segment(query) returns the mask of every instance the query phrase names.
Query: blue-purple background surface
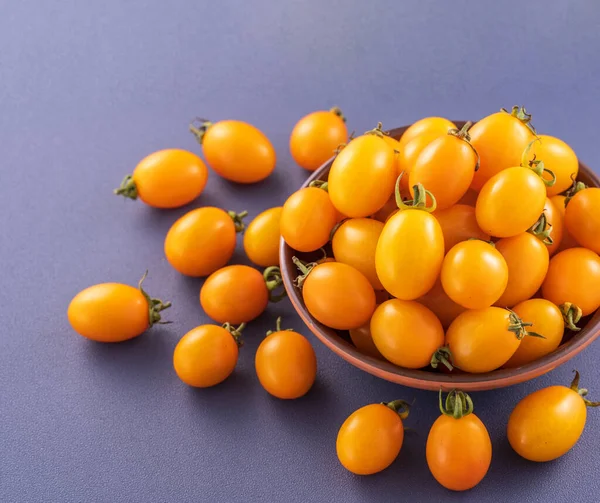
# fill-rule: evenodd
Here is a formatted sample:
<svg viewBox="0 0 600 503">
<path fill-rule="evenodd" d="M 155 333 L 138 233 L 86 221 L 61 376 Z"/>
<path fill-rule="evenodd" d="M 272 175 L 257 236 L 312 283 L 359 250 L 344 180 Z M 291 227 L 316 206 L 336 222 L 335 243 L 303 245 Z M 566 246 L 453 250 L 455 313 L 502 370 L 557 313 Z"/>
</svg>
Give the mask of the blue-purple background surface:
<svg viewBox="0 0 600 503">
<path fill-rule="evenodd" d="M 195 205 L 218 205 L 255 214 L 282 202 L 307 175 L 290 160 L 286 142 L 295 121 L 308 112 L 339 104 L 349 118 L 349 128 L 360 132 L 380 121 L 390 128 L 433 114 L 472 120 L 512 104 L 526 104 L 539 131 L 560 136 L 590 165 L 599 166 L 600 10 L 597 1 L 317 1 L 145 1 L 5 0 L 0 8 L 0 281 L 0 502 L 147 502 L 504 501 L 599 501 L 600 411 L 590 411 L 586 433 L 573 451 L 554 463 L 531 464 L 515 456 L 505 438 L 505 423 L 514 403 L 529 392 L 549 384 L 569 382 L 574 366 L 582 370 L 583 382 L 600 396 L 599 344 L 563 367 L 528 384 L 474 395 L 477 410 L 493 437 L 494 457 L 488 477 L 469 494 L 451 494 L 437 485 L 426 468 L 424 448 L 428 428 L 438 413 L 436 394 L 399 387 L 362 373 L 325 349 L 311 336 L 319 361 L 318 382 L 308 396 L 293 403 L 271 399 L 258 384 L 253 368 L 254 349 L 277 315 L 283 315 L 285 324 L 307 333 L 287 301 L 272 307 L 248 330 L 237 371 L 224 385 L 197 392 L 180 383 L 172 370 L 171 355 L 176 342 L 187 330 L 207 321 L 198 304 L 199 281 L 180 277 L 163 259 L 163 238 L 170 224 L 189 208 L 163 212 L 114 197 L 111 191 L 142 157 L 158 148 L 177 147 L 199 151 L 186 126 L 194 116 L 248 120 L 269 135 L 278 152 L 277 170 L 264 184 L 236 188 L 211 174 L 207 189 Z M 66 305 L 78 290 L 101 281 L 136 282 L 149 267 L 148 291 L 174 303 L 165 316 L 175 322 L 128 343 L 113 346 L 94 344 L 72 333 L 66 318 Z M 350 412 L 367 403 L 398 398 L 417 399 L 407 425 L 411 427 L 398 461 L 384 473 L 364 479 L 342 470 L 334 452 L 338 426 Z M 239 249 L 233 262 L 245 261 Z"/>
</svg>

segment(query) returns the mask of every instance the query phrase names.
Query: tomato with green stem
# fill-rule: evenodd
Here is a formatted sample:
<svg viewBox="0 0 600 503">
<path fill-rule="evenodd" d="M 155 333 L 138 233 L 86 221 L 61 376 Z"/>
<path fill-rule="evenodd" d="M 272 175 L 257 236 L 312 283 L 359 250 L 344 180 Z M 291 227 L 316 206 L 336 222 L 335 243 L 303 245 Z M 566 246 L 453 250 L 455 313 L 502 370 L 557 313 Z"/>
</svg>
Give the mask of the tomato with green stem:
<svg viewBox="0 0 600 503">
<path fill-rule="evenodd" d="M 478 226 L 475 213 L 475 207 L 463 204 L 457 204 L 443 210 L 438 209 L 433 213 L 441 227 L 444 239 L 445 250 L 446 254 L 452 247 L 461 242 L 471 239 L 478 239 L 484 241 L 490 241 L 490 236 L 482 231 Z"/>
<path fill-rule="evenodd" d="M 600 188 L 583 186 L 567 199 L 565 214 L 565 226 L 569 233 L 575 240 L 580 245 L 597 253 L 600 253 Z"/>
<path fill-rule="evenodd" d="M 281 235 L 280 230 L 280 222 L 282 211 L 282 207 L 273 207 L 262 212 L 254 218 L 245 230 L 243 243 L 246 254 L 251 261 L 257 265 L 263 267 L 267 267 L 279 264 L 279 247 Z"/>
<path fill-rule="evenodd" d="M 556 180 L 555 184 L 547 189 L 549 197 L 559 194 L 567 190 L 571 185 L 573 180 L 577 177 L 579 169 L 579 165 L 577 157 L 571 147 L 561 140 L 555 137 L 547 135 L 538 135 L 536 143 L 533 145 L 529 155 L 530 159 L 538 159 L 544 162 L 545 166 L 554 173 Z"/>
</svg>

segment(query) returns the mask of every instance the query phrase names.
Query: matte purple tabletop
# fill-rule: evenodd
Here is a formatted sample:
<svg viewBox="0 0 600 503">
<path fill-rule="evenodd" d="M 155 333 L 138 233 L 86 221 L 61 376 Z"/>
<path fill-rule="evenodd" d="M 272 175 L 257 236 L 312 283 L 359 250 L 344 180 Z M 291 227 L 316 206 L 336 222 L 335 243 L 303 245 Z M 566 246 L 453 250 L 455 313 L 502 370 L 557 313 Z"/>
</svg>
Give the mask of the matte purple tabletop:
<svg viewBox="0 0 600 503">
<path fill-rule="evenodd" d="M 600 346 L 595 345 L 567 365 L 526 385 L 473 395 L 477 413 L 489 428 L 495 452 L 489 475 L 469 494 L 451 494 L 436 484 L 426 467 L 424 447 L 428 429 L 438 414 L 436 394 L 395 386 L 359 371 L 332 354 L 305 329 L 287 301 L 272 307 L 249 328 L 236 373 L 224 384 L 209 390 L 192 390 L 180 382 L 172 368 L 172 351 L 181 335 L 208 320 L 197 302 L 201 281 L 180 277 L 163 258 L 163 238 L 172 221 L 194 206 L 213 205 L 256 213 L 282 203 L 307 175 L 290 160 L 287 143 L 294 122 L 310 111 L 340 105 L 349 119 L 349 129 L 361 132 L 382 121 L 385 127 L 399 126 L 431 114 L 475 120 L 502 107 L 526 104 L 539 131 L 562 137 L 590 166 L 599 165 L 600 13 L 597 2 L 335 1 L 238 2 L 25 0 L 4 3 L 0 15 L 0 221 L 2 233 L 0 252 L 2 322 L 0 326 L 0 502 L 321 502 L 474 501 L 478 502 L 597 501 L 600 411 L 590 411 L 586 431 L 574 450 L 555 463 L 527 463 L 512 452 L 505 437 L 505 425 L 513 405 L 529 392 L 552 383 L 568 383 L 577 367 L 592 397 L 600 398 Z M 216 120 L 232 118 L 253 122 L 271 138 L 279 155 L 276 171 L 266 182 L 248 187 L 233 186 L 211 173 L 206 192 L 191 207 L 162 212 L 112 196 L 112 190 L 143 156 L 169 146 L 200 151 L 186 125 L 197 115 Z M 67 304 L 76 292 L 96 282 L 115 281 L 134 284 L 148 267 L 147 291 L 174 303 L 164 317 L 174 322 L 121 345 L 94 344 L 72 333 L 66 318 Z M 353 411 L 364 404 L 398 398 L 416 401 L 406 425 L 411 427 L 397 463 L 380 475 L 360 479 L 341 469 L 334 450 L 338 426 Z M 309 395 L 293 403 L 273 399 L 260 387 L 254 372 L 254 350 L 279 314 L 287 325 L 307 334 L 318 354 L 318 381 Z M 233 263 L 245 262 L 240 241 Z"/>
</svg>

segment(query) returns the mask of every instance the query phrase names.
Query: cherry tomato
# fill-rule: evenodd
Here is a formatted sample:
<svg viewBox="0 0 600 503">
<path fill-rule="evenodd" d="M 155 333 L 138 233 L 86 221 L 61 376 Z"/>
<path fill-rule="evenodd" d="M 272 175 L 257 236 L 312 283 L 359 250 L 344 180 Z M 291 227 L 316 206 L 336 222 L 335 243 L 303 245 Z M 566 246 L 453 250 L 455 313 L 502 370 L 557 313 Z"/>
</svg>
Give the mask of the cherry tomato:
<svg viewBox="0 0 600 503">
<path fill-rule="evenodd" d="M 399 400 L 385 404 L 371 404 L 358 409 L 347 418 L 340 428 L 336 442 L 336 450 L 339 461 L 349 471 L 358 475 L 370 475 L 381 471 L 390 466 L 397 457 L 402 447 L 404 436 L 404 429 L 402 421 L 408 415 L 406 403 Z"/>
<path fill-rule="evenodd" d="M 331 232 L 337 221 L 338 215 L 326 191 L 316 187 L 307 187 L 294 193 L 288 198 L 283 207 L 280 219 L 280 227 L 281 235 L 289 246 L 296 250 L 303 252 L 315 251 L 322 247 L 329 241 Z"/>
<path fill-rule="evenodd" d="M 474 207 L 462 204 L 457 204 L 449 208 L 442 210 L 438 209 L 433 213 L 441 227 L 444 239 L 445 251 L 447 251 L 460 242 L 466 241 L 473 238 L 485 241 L 489 241 L 491 237 L 480 229 L 477 223 Z"/>
<path fill-rule="evenodd" d="M 408 142 L 422 135 L 431 135 L 435 134 L 439 136 L 445 135 L 451 129 L 456 129 L 456 125 L 447 119 L 439 117 L 427 117 L 417 121 L 407 128 L 400 138 L 400 152 Z"/>
<path fill-rule="evenodd" d="M 525 319 L 533 325 L 527 329 L 530 331 L 541 335 L 545 338 L 533 337 L 525 337 L 514 354 L 504 366 L 512 368 L 517 367 L 536 360 L 552 352 L 559 346 L 564 334 L 564 323 L 563 316 L 559 308 L 551 302 L 544 299 L 529 299 L 516 305 L 513 310 L 521 319 Z"/>
<path fill-rule="evenodd" d="M 350 339 L 358 350 L 365 355 L 380 359 L 385 359 L 383 357 L 375 345 L 372 338 L 370 327 L 370 319 L 367 323 L 357 328 L 349 330 Z"/>
<path fill-rule="evenodd" d="M 378 240 L 385 224 L 373 219 L 361 218 L 345 220 L 336 231 L 332 240 L 332 247 L 335 260 L 352 266 L 365 275 L 375 290 L 382 290 L 383 287 L 377 276 L 375 265 L 375 254 Z"/>
<path fill-rule="evenodd" d="M 173 360 L 174 369 L 181 380 L 190 386 L 202 388 L 214 386 L 225 380 L 234 371 L 238 358 L 238 348 L 241 343 L 241 332 L 245 326 L 242 325 L 236 329 L 225 323 L 223 327 L 212 325 L 205 325 L 199 326 L 186 333 L 178 343 L 174 351 Z"/>
<path fill-rule="evenodd" d="M 86 338 L 100 342 L 121 342 L 139 336 L 154 324 L 160 322 L 161 318 L 160 312 L 170 307 L 171 303 L 152 298 L 141 288 L 147 273 L 140 281 L 137 289 L 131 286 L 117 283 L 108 283 L 98 284 L 87 288 L 80 292 L 73 298 L 68 307 L 68 319 L 73 329 L 79 334 Z"/>
<path fill-rule="evenodd" d="M 568 452 L 578 441 L 585 427 L 588 406 L 597 407 L 600 402 L 591 402 L 585 398 L 587 390 L 579 388 L 579 373 L 577 372 L 570 388 L 563 386 L 550 386 L 537 391 L 523 398 L 515 407 L 509 418 L 507 432 L 509 443 L 518 454 L 531 461 L 542 462 L 554 460 Z"/>
<path fill-rule="evenodd" d="M 479 191 L 487 181 L 503 170 L 520 165 L 522 153 L 535 137 L 534 132 L 529 124 L 531 117 L 523 108 L 513 107 L 511 114 L 503 111 L 487 116 L 472 126 L 469 131 L 471 143 L 479 154 L 480 163 L 479 170 L 475 173 L 471 187 Z"/>
<path fill-rule="evenodd" d="M 592 187 L 594 188 L 586 188 L 577 192 L 567 204 L 565 212 L 565 225 L 570 234 L 580 245 L 600 254 L 600 188 Z"/>
<path fill-rule="evenodd" d="M 593 313 L 600 305 L 600 258 L 596 253 L 584 248 L 571 248 L 556 254 L 550 261 L 548 272 L 542 286 L 542 294 L 544 298 L 559 306 L 567 302 L 577 305 L 582 311 L 583 317 Z"/>
<path fill-rule="evenodd" d="M 567 229 L 565 228 L 564 221 L 566 209 L 566 203 L 565 205 L 566 196 L 562 195 L 551 196 L 550 199 L 556 211 L 556 215 L 551 223 L 555 226 L 562 228 L 562 235 L 558 247 L 550 246 L 551 251 L 550 253 L 551 257 L 555 253 L 567 249 L 577 247 L 578 245 Z M 551 217 L 548 217 L 549 222 Z M 560 224 L 558 223 L 560 219 Z"/>
<path fill-rule="evenodd" d="M 256 352 L 255 363 L 256 372 L 259 380 L 264 389 L 272 395 L 281 399 L 296 399 L 306 394 L 312 386 L 315 380 L 317 368 L 317 362 L 315 353 L 309 341 L 302 335 L 294 331 L 281 329 L 279 317 L 276 331 L 268 333 L 266 338 L 260 344 Z"/>
<path fill-rule="evenodd" d="M 496 244 L 496 248 L 504 258 L 508 267 L 508 283 L 504 292 L 494 304 L 500 307 L 511 307 L 532 297 L 541 287 L 549 267 L 549 253 L 546 245 L 532 234 L 526 232 L 513 237 L 500 239 Z"/>
<path fill-rule="evenodd" d="M 366 134 L 351 141 L 338 155 L 333 162 L 328 179 L 328 188 L 332 203 L 338 211 L 349 217 L 368 217 L 383 207 L 393 192 L 397 174 L 395 155 L 394 151 L 383 138 L 378 129 L 378 133 Z"/>
<path fill-rule="evenodd" d="M 194 154 L 183 150 L 173 149 L 168 149 L 155 152 L 144 158 L 136 167 L 132 175 L 126 176 L 120 187 L 113 192 L 117 194 L 134 200 L 139 197 L 144 203 L 157 208 L 175 208 L 188 204 L 199 196 L 204 189 L 208 176 L 208 171 L 202 160 Z"/>
<path fill-rule="evenodd" d="M 544 162 L 544 167 L 552 171 L 556 178 L 555 184 L 547 189 L 548 196 L 553 196 L 562 193 L 570 187 L 573 181 L 577 176 L 579 167 L 577 157 L 569 145 L 557 138 L 546 135 L 539 135 L 538 140 L 533 144 L 529 154 L 530 159 L 535 158 Z"/>
<path fill-rule="evenodd" d="M 444 290 L 450 299 L 462 306 L 469 309 L 481 309 L 493 305 L 501 296 L 505 290 L 508 282 L 509 269 L 505 260 L 502 255 L 492 244 L 478 240 L 468 240 L 455 245 L 447 254 L 443 261 L 440 278 Z"/>
<path fill-rule="evenodd" d="M 295 264 L 299 264 L 304 277 L 302 289 L 303 299 L 309 313 L 321 323 L 331 328 L 342 330 L 350 330 L 365 324 L 370 318 L 375 308 L 375 293 L 367 278 L 356 269 L 346 264 L 335 262 L 328 262 L 316 265 L 308 272 L 296 259 Z"/>
<path fill-rule="evenodd" d="M 552 244 L 546 245 L 550 256 L 554 255 L 558 250 L 562 242 L 564 233 L 564 213 L 561 215 L 561 210 L 557 208 L 555 203 L 549 198 L 547 197 L 543 212 L 546 223 L 544 231 L 548 233 L 548 235 L 552 240 Z"/>
<path fill-rule="evenodd" d="M 230 120 L 226 120 L 215 123 L 204 122 L 198 126 L 191 125 L 190 129 L 202 146 L 203 152 L 209 166 L 219 175 L 226 179 L 237 183 L 248 184 L 260 181 L 269 176 L 275 168 L 276 160 L 275 151 L 270 141 L 259 129 L 245 122 Z"/>
<path fill-rule="evenodd" d="M 438 279 L 431 290 L 417 300 L 435 314 L 446 330 L 457 316 L 467 309 L 456 303 L 448 297 L 442 286 L 441 281 Z"/>
<path fill-rule="evenodd" d="M 518 348 L 522 338 L 528 336 L 522 321 L 516 314 L 504 309 L 496 307 L 490 307 L 482 309 L 466 311 L 457 317 L 447 330 L 446 337 L 446 344 L 449 348 L 452 356 L 452 360 L 456 367 L 466 372 L 477 373 L 489 372 L 502 366 L 511 358 Z"/>
<path fill-rule="evenodd" d="M 438 131 L 434 131 L 432 132 L 426 132 L 417 136 L 412 139 L 397 146 L 396 149 L 398 152 L 397 164 L 398 168 L 398 175 L 403 174 L 401 182 L 401 189 L 407 193 L 409 190 L 409 175 L 420 153 L 433 141 L 442 136 L 446 135 L 446 132 L 442 133 Z"/>
<path fill-rule="evenodd" d="M 347 142 L 348 135 L 344 116 L 339 108 L 335 107 L 328 111 L 316 111 L 305 116 L 295 125 L 290 138 L 290 151 L 293 158 L 301 167 L 310 171 L 314 171 L 322 165 L 335 154 L 336 149 Z"/>
<path fill-rule="evenodd" d="M 430 363 L 433 353 L 444 344 L 444 331 L 442 325 L 433 312 L 418 302 L 395 299 L 391 299 L 378 306 L 372 316 L 370 326 L 373 342 L 382 355 L 389 361 L 401 367 L 415 369 L 426 367 Z"/>
<path fill-rule="evenodd" d="M 473 488 L 485 477 L 491 463 L 492 453 L 492 446 L 489 434 L 484 424 L 473 412 L 473 403 L 469 396 L 460 391 L 452 390 L 448 395 L 445 407 L 442 402 L 442 391 L 440 390 L 440 408 L 442 415 L 433 423 L 428 436 L 426 446 L 426 456 L 429 469 L 436 480 L 445 488 L 456 491 L 463 491 Z"/>
<path fill-rule="evenodd" d="M 280 225 L 280 221 L 282 212 L 282 207 L 275 207 L 266 210 L 255 217 L 245 230 L 243 243 L 246 254 L 253 263 L 262 267 L 266 267 L 279 264 Z"/>
<path fill-rule="evenodd" d="M 230 259 L 235 249 L 236 243 L 236 232 L 241 232 L 244 226 L 241 220 L 248 212 L 243 212 L 239 214 L 212 207 L 205 207 L 192 210 L 181 217 L 170 228 L 166 236 L 164 247 L 166 258 L 173 268 L 182 274 L 195 277 L 207 276 L 225 265 Z"/>
</svg>

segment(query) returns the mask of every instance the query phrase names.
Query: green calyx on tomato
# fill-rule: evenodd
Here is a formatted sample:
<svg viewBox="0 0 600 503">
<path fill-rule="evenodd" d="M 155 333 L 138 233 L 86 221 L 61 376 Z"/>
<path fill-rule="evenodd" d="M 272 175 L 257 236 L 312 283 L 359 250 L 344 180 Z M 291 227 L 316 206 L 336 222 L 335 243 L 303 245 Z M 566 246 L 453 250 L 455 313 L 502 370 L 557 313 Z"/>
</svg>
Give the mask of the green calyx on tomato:
<svg viewBox="0 0 600 503">
<path fill-rule="evenodd" d="M 294 283 L 297 288 L 302 289 L 303 284 L 307 277 L 315 266 L 319 265 L 316 262 L 306 263 L 302 261 L 295 256 L 291 258 L 301 274 L 295 278 Z"/>
<path fill-rule="evenodd" d="M 531 123 L 532 115 L 528 113 L 524 107 L 515 106 L 512 107 L 511 112 L 503 108 L 499 111 L 507 113 L 516 118 L 529 128 L 533 134 L 537 134 L 535 128 Z"/>
<path fill-rule="evenodd" d="M 574 180 L 573 181 L 573 185 L 566 191 L 565 196 L 566 196 L 564 201 L 565 207 L 566 207 L 571 199 L 579 192 L 583 190 L 588 188 L 588 186 L 584 183 L 580 181 Z"/>
<path fill-rule="evenodd" d="M 403 420 L 407 418 L 410 410 L 411 404 L 403 400 L 399 399 L 389 402 L 381 402 L 381 404 L 386 406 L 398 414 L 401 419 Z"/>
<path fill-rule="evenodd" d="M 435 351 L 432 356 L 430 364 L 432 368 L 436 369 L 440 363 L 442 364 L 450 371 L 454 370 L 455 366 L 452 361 L 452 354 L 448 346 L 442 346 Z"/>
<path fill-rule="evenodd" d="M 475 154 L 477 160 L 474 169 L 475 172 L 479 170 L 480 162 L 480 158 L 478 153 L 471 143 L 471 138 L 468 131 L 473 124 L 471 121 L 467 121 L 464 126 L 460 129 L 453 128 L 448 130 L 448 135 L 454 136 L 466 142 Z"/>
<path fill-rule="evenodd" d="M 310 182 L 308 186 L 311 187 L 319 188 L 325 191 L 326 192 L 328 192 L 328 182 L 323 180 L 312 180 L 314 181 Z"/>
<path fill-rule="evenodd" d="M 348 122 L 345 116 L 340 108 L 336 106 L 333 106 L 329 111 L 335 115 L 336 115 L 341 118 L 344 123 Z"/>
<path fill-rule="evenodd" d="M 402 198 L 400 188 L 400 183 L 404 172 L 401 172 L 396 181 L 395 190 L 395 199 L 399 210 L 414 209 L 422 210 L 432 214 L 437 209 L 437 203 L 434 195 L 429 191 L 420 183 L 413 186 L 413 192 L 414 196 L 412 200 L 403 201 Z M 431 200 L 431 205 L 427 207 L 427 195 Z"/>
<path fill-rule="evenodd" d="M 160 312 L 172 306 L 172 302 L 164 302 L 159 299 L 150 297 L 148 293 L 143 289 L 142 285 L 148 274 L 147 269 L 144 274 L 140 280 L 138 284 L 138 288 L 148 303 L 149 309 L 149 327 L 151 327 L 155 324 L 169 324 L 173 322 L 169 321 L 161 321 L 161 317 Z"/>
<path fill-rule="evenodd" d="M 227 211 L 227 213 L 232 219 L 234 223 L 236 233 L 238 233 L 243 232 L 245 228 L 245 224 L 242 220 L 248 215 L 248 211 L 243 211 L 239 213 L 235 213 L 234 211 Z"/>
<path fill-rule="evenodd" d="M 222 329 L 223 328 L 231 334 L 238 347 L 243 346 L 242 333 L 243 329 L 246 327 L 246 323 L 241 323 L 237 328 L 227 322 L 222 325 Z"/>
<path fill-rule="evenodd" d="M 546 246 L 553 246 L 554 241 L 550 234 L 551 234 L 552 230 L 552 225 L 548 223 L 547 218 L 545 212 L 542 212 L 539 218 L 536 222 L 528 231 L 543 242 Z"/>
<path fill-rule="evenodd" d="M 269 301 L 273 302 L 277 302 L 285 298 L 287 294 L 284 289 L 280 294 L 274 294 L 273 291 L 283 285 L 283 281 L 280 268 L 277 266 L 270 266 L 265 269 L 263 273 L 263 277 L 269 294 Z"/>
<path fill-rule="evenodd" d="M 545 168 L 543 160 L 537 160 L 535 154 L 532 160 L 528 160 L 530 150 L 535 142 L 541 141 L 539 137 L 537 137 L 529 143 L 523 152 L 521 158 L 521 167 L 530 169 L 541 178 L 546 187 L 552 187 L 556 182 L 556 176 L 554 172 L 546 168 Z M 550 179 L 545 178 L 542 174 L 547 173 L 550 177 Z"/>
<path fill-rule="evenodd" d="M 439 407 L 442 414 L 456 419 L 460 419 L 472 413 L 474 409 L 474 406 L 472 400 L 469 395 L 459 390 L 453 389 L 447 394 L 445 404 L 442 397 L 443 395 L 443 391 L 440 387 L 439 396 Z"/>
<path fill-rule="evenodd" d="M 593 402 L 584 397 L 586 397 L 588 393 L 588 390 L 584 388 L 579 388 L 580 375 L 578 371 L 574 369 L 575 376 L 573 380 L 570 385 L 570 388 L 581 396 L 586 406 L 591 407 L 596 407 L 600 406 L 600 402 Z"/>
<path fill-rule="evenodd" d="M 267 331 L 266 336 L 268 336 L 274 333 L 280 332 L 283 331 L 292 331 L 294 330 L 290 328 L 288 329 L 282 329 L 281 326 L 281 322 L 282 318 L 280 317 L 279 316 L 276 320 L 276 326 L 275 330 L 271 330 Z"/>
<path fill-rule="evenodd" d="M 118 188 L 113 191 L 115 195 L 119 195 L 134 200 L 136 200 L 138 196 L 138 190 L 132 175 L 127 175 L 123 180 Z"/>
<path fill-rule="evenodd" d="M 565 325 L 568 329 L 573 331 L 577 331 L 581 330 L 576 324 L 579 322 L 582 316 L 582 310 L 577 306 L 569 302 L 567 302 L 559 306 L 559 308 L 564 318 Z"/>
<path fill-rule="evenodd" d="M 364 134 L 367 135 L 374 135 L 383 138 L 383 136 L 387 134 L 387 133 L 382 130 L 382 123 L 378 121 L 377 127 L 373 129 L 365 132 Z"/>
<path fill-rule="evenodd" d="M 189 131 L 195 136 L 198 143 L 202 145 L 204 136 L 208 130 L 213 124 L 213 123 L 206 119 L 196 118 L 189 126 Z"/>
<path fill-rule="evenodd" d="M 509 318 L 509 323 L 508 330 L 514 333 L 518 340 L 522 340 L 526 336 L 536 337 L 545 339 L 544 335 L 529 331 L 525 328 L 534 325 L 530 322 L 526 322 L 522 321 L 519 317 L 514 311 L 508 309 L 506 310 L 510 313 Z"/>
</svg>

